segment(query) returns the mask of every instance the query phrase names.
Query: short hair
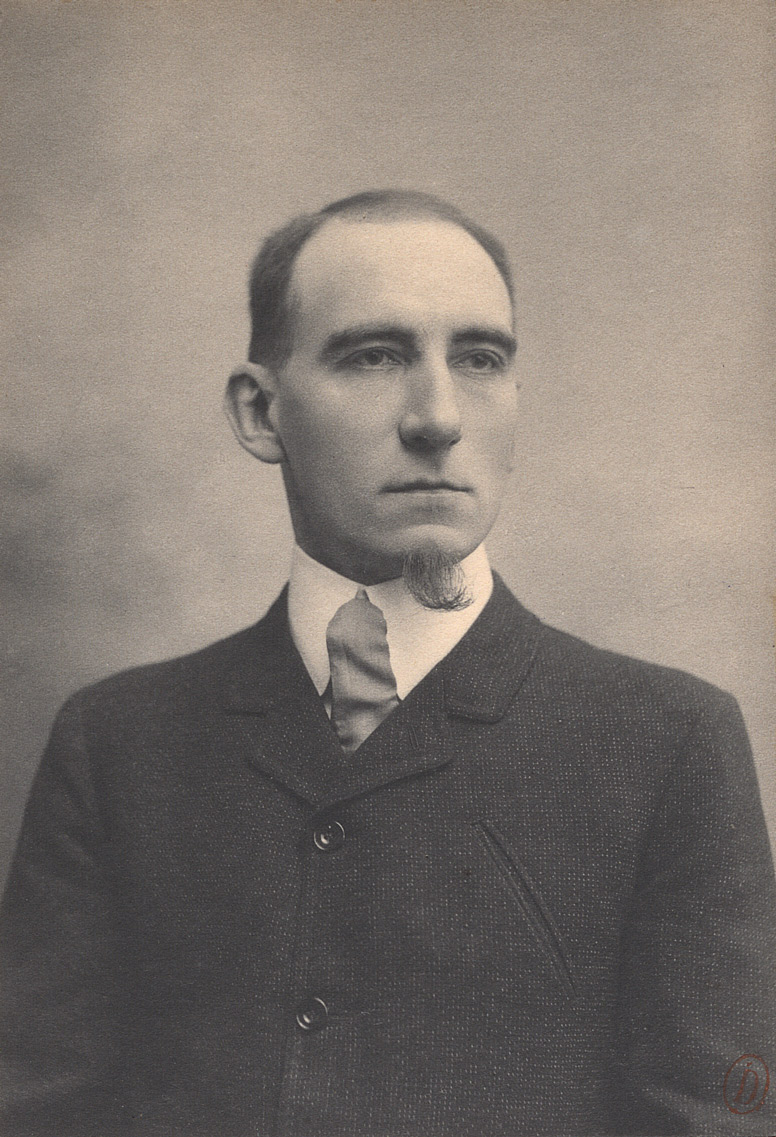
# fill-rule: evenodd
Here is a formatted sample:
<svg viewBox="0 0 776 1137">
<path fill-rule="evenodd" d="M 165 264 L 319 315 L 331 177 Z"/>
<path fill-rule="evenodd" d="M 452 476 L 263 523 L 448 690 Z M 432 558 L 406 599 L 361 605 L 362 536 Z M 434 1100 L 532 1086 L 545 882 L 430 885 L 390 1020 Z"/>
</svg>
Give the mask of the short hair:
<svg viewBox="0 0 776 1137">
<path fill-rule="evenodd" d="M 301 214 L 271 233 L 262 244 L 252 264 L 249 280 L 249 302 L 251 330 L 248 358 L 252 362 L 277 369 L 287 361 L 293 346 L 293 313 L 289 293 L 292 275 L 298 254 L 310 238 L 331 219 L 337 217 L 356 222 L 438 219 L 458 226 L 474 238 L 492 259 L 506 286 L 510 300 L 514 305 L 514 290 L 510 264 L 504 247 L 498 239 L 451 204 L 436 196 L 425 192 L 399 189 L 386 189 L 362 192 L 336 201 L 311 214 Z"/>
</svg>

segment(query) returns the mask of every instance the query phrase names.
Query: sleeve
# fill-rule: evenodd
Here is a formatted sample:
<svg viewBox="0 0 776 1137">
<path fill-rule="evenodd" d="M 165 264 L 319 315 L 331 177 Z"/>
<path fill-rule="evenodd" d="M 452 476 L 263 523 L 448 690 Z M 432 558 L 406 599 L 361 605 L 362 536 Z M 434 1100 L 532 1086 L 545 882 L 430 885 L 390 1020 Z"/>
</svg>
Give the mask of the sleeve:
<svg viewBox="0 0 776 1137">
<path fill-rule="evenodd" d="M 114 909 L 115 890 L 107 864 L 105 832 L 100 820 L 76 699 L 67 704 L 58 716 L 31 791 L 2 906 L 0 934 L 0 1043 L 2 1047 L 2 1133 L 7 1137 L 97 1137 L 120 1132 L 121 1032 L 121 962 Z"/>
<path fill-rule="evenodd" d="M 776 1134 L 776 1086 L 768 1085 L 776 1073 L 776 897 L 771 853 L 746 731 L 736 701 L 721 693 L 702 710 L 682 747 L 642 856 L 640 878 L 624 934 L 619 1006 L 621 1034 L 622 1133 L 765 1137 Z"/>
</svg>

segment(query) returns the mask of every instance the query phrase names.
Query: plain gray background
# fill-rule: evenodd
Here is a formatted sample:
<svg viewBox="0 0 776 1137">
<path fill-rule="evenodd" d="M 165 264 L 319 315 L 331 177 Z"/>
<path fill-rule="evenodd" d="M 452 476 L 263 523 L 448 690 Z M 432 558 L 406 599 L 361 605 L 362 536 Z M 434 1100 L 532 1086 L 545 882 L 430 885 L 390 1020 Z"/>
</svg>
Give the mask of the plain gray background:
<svg viewBox="0 0 776 1137">
<path fill-rule="evenodd" d="M 774 7 L 761 0 L 102 0 L 0 3 L 7 81 L 3 151 L 3 339 L 6 665 L 0 869 L 6 864 L 33 769 L 56 707 L 71 690 L 110 671 L 197 647 L 257 619 L 285 579 L 291 538 L 277 469 L 263 468 L 238 448 L 220 412 L 222 384 L 247 344 L 245 273 L 260 236 L 295 212 L 370 186 L 415 186 L 448 197 L 501 235 L 513 255 L 517 282 L 521 415 L 517 470 L 490 546 L 492 559 L 522 600 L 544 618 L 604 646 L 690 670 L 736 693 L 750 727 L 771 822 L 776 825 L 774 617 L 774 266 L 773 259 Z"/>
</svg>

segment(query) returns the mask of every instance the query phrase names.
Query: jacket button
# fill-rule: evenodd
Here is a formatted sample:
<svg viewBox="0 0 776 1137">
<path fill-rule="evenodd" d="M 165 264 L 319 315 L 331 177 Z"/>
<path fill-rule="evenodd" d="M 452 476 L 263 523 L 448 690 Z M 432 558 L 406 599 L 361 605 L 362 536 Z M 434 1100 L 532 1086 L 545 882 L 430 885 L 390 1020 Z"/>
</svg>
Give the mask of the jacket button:
<svg viewBox="0 0 776 1137">
<path fill-rule="evenodd" d="M 296 1023 L 303 1031 L 313 1031 L 321 1029 L 328 1023 L 328 1008 L 324 1001 L 317 997 L 313 997 L 300 1004 L 296 1012 Z"/>
<path fill-rule="evenodd" d="M 314 843 L 318 850 L 325 852 L 331 852 L 337 850 L 344 844 L 345 838 L 345 832 L 343 826 L 338 822 L 331 822 L 322 825 L 316 828 L 313 833 Z"/>
</svg>

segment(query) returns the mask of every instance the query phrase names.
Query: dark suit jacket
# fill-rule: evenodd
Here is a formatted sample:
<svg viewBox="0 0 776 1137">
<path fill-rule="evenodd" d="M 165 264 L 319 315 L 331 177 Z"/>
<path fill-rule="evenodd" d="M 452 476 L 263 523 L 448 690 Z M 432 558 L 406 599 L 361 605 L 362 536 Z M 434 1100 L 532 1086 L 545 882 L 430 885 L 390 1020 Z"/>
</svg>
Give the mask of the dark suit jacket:
<svg viewBox="0 0 776 1137">
<path fill-rule="evenodd" d="M 770 1094 L 756 1113 L 731 1112 L 758 1104 L 766 1075 L 757 1062 L 737 1066 L 723 1094 L 726 1072 L 742 1054 L 774 1064 L 774 893 L 772 867 L 745 731 L 733 698 L 684 674 L 601 651 L 539 623 L 498 581 L 492 599 L 468 634 L 352 757 L 344 756 L 289 635 L 283 596 L 258 625 L 186 658 L 116 676 L 74 697 L 61 713 L 35 783 L 5 900 L 6 1024 L 10 1088 L 4 1134 L 193 1137 L 461 1137 L 602 1134 L 775 1134 Z"/>
</svg>

